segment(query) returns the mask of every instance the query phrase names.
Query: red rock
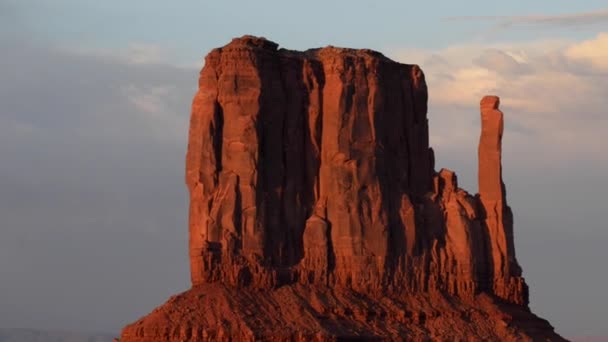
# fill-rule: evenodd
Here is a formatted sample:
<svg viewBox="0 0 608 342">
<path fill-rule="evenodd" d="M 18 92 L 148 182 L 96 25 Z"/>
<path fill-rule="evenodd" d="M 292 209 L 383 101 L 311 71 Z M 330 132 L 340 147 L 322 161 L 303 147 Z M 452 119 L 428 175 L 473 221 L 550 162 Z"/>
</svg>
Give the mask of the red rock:
<svg viewBox="0 0 608 342">
<path fill-rule="evenodd" d="M 209 53 L 199 79 L 199 90 L 193 101 L 186 166 L 186 182 L 190 191 L 190 260 L 193 289 L 174 297 L 149 315 L 123 329 L 122 341 L 291 340 L 332 340 L 337 338 L 430 339 L 560 339 L 549 323 L 533 315 L 528 308 L 527 288 L 514 255 L 512 215 L 507 205 L 501 173 L 502 114 L 498 109 L 498 97 L 485 97 L 481 104 L 482 128 L 479 151 L 479 196 L 472 196 L 458 187 L 456 174 L 444 169 L 436 173 L 428 138 L 427 87 L 420 67 L 397 63 L 374 51 L 329 47 L 300 52 L 285 50 L 262 38 L 245 36 Z"/>
<path fill-rule="evenodd" d="M 493 280 L 493 290 L 496 295 L 506 300 L 520 304 L 528 304 L 527 287 L 521 275 L 521 269 L 515 258 L 513 234 L 513 217 L 511 209 L 507 206 L 505 188 L 502 178 L 501 152 L 502 148 L 501 143 L 503 132 L 503 114 L 498 108 L 500 100 L 495 96 L 486 96 L 481 101 L 481 119 L 482 127 L 479 148 L 479 169 L 478 173 L 479 185 L 479 196 L 484 219 L 484 225 L 489 238 L 489 247 L 492 260 Z"/>
</svg>

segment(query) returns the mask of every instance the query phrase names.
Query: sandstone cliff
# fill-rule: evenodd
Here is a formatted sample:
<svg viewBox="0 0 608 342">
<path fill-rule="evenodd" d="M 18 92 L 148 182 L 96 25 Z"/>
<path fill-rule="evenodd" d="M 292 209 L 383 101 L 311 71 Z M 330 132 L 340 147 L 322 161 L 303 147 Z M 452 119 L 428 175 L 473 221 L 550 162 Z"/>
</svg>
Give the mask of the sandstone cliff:
<svg viewBox="0 0 608 342">
<path fill-rule="evenodd" d="M 427 89 L 423 73 L 418 66 L 397 63 L 374 51 L 329 47 L 300 52 L 285 50 L 262 38 L 245 36 L 209 53 L 199 79 L 199 89 L 193 101 L 186 165 L 186 183 L 190 192 L 189 251 L 193 289 L 175 297 L 154 312 L 123 330 L 123 341 L 186 340 L 331 340 L 339 338 L 387 339 L 559 339 L 550 324 L 529 312 L 527 288 L 516 260 L 513 243 L 513 216 L 506 202 L 501 166 L 502 114 L 497 96 L 486 96 L 481 102 L 482 127 L 479 148 L 479 194 L 473 196 L 459 188 L 454 172 L 444 169 L 436 173 L 428 136 Z"/>
</svg>

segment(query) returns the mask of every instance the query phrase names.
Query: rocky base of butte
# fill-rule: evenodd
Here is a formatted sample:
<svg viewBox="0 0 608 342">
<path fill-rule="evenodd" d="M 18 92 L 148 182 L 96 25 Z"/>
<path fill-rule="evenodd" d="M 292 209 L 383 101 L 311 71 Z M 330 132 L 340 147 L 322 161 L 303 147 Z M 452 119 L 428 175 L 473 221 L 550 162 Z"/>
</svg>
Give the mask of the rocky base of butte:
<svg viewBox="0 0 608 342">
<path fill-rule="evenodd" d="M 459 188 L 455 173 L 446 169 L 435 172 L 433 150 L 428 146 L 427 89 L 423 73 L 418 66 L 397 63 L 374 51 L 329 47 L 298 52 L 283 49 L 263 38 L 245 36 L 209 53 L 199 79 L 199 89 L 193 101 L 186 165 L 186 181 L 190 194 L 189 243 L 192 289 L 176 296 L 140 320 L 125 327 L 120 341 L 185 341 L 248 340 L 296 341 L 374 340 L 562 340 L 548 322 L 532 314 L 528 307 L 528 290 L 515 257 L 512 212 L 507 204 L 501 165 L 503 117 L 497 96 L 488 96 L 481 99 L 481 133 L 479 147 L 479 193 L 474 196 Z"/>
</svg>

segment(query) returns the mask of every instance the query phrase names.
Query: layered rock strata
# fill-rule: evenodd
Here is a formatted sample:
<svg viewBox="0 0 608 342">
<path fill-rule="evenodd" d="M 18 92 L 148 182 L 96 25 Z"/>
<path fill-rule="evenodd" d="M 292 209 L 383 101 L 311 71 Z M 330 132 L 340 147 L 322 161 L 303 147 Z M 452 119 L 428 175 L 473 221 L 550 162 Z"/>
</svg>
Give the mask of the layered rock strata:
<svg viewBox="0 0 608 342">
<path fill-rule="evenodd" d="M 479 148 L 479 194 L 474 196 L 459 188 L 454 171 L 434 171 L 434 157 L 428 139 L 427 90 L 424 75 L 418 66 L 397 63 L 374 51 L 329 47 L 301 52 L 286 50 L 265 39 L 245 36 L 209 53 L 199 79 L 199 89 L 193 101 L 186 165 L 186 183 L 190 192 L 189 244 L 192 290 L 171 299 L 165 306 L 123 330 L 123 341 L 240 339 L 329 340 L 345 337 L 392 339 L 465 338 L 559 338 L 548 323 L 528 312 L 528 291 L 515 256 L 513 242 L 513 216 L 506 202 L 501 166 L 502 114 L 497 96 L 486 96 L 481 102 L 482 127 Z"/>
</svg>

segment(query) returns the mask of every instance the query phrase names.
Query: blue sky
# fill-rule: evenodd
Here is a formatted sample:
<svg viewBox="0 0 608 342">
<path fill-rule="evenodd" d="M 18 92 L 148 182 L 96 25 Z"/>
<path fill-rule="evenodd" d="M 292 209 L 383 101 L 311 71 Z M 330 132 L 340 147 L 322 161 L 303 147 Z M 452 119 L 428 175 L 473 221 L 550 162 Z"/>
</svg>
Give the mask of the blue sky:
<svg viewBox="0 0 608 342">
<path fill-rule="evenodd" d="M 409 2 L 333 1 L 178 1 L 0 0 L 0 225 L 0 293 L 11 295 L 0 297 L 0 324 L 11 327 L 118 332 L 120 328 L 189 286 L 186 241 L 187 196 L 183 175 L 189 108 L 204 55 L 234 37 L 249 34 L 266 36 L 287 48 L 302 49 L 331 45 L 376 49 L 399 61 L 421 64 L 428 82 L 431 141 L 437 155 L 437 168 L 446 167 L 457 171 L 461 187 L 476 192 L 476 152 L 479 129 L 478 100 L 488 92 L 500 95 L 506 123 L 504 142 L 504 169 L 509 201 L 515 213 L 516 252 L 531 290 L 531 306 L 536 313 L 549 320 L 565 336 L 608 336 L 605 320 L 608 248 L 608 231 L 605 221 L 608 163 L 606 152 L 608 68 L 608 6 L 602 1 L 442 1 Z"/>
<path fill-rule="evenodd" d="M 157 0 L 107 1 L 47 0 L 8 1 L 8 5 L 15 8 L 16 16 L 41 39 L 60 45 L 76 45 L 93 48 L 117 48 L 136 43 L 164 46 L 179 61 L 199 60 L 206 51 L 244 33 L 271 37 L 288 48 L 299 49 L 328 45 L 372 48 L 380 50 L 397 47 L 438 48 L 473 39 L 480 39 L 484 32 L 492 28 L 495 21 L 479 19 L 448 20 L 452 17 L 552 15 L 556 16 L 595 11 L 606 7 L 601 0 L 578 2 L 563 0 L 491 2 L 481 1 L 452 2 L 448 1 L 424 1 L 415 3 L 404 1 L 371 2 L 367 1 L 205 1 L 185 0 L 177 3 Z M 593 29 L 538 28 L 532 31 L 526 26 L 506 32 L 497 32 L 486 40 L 531 39 L 549 37 L 583 37 L 592 33 Z"/>
</svg>

